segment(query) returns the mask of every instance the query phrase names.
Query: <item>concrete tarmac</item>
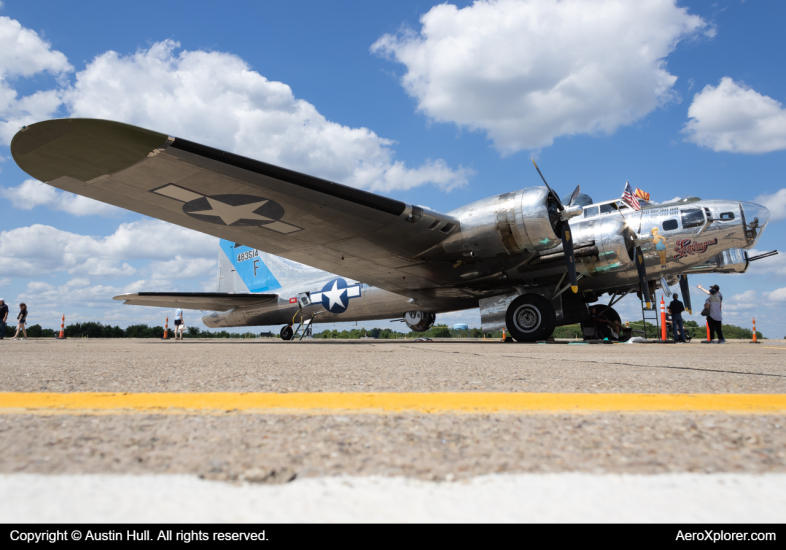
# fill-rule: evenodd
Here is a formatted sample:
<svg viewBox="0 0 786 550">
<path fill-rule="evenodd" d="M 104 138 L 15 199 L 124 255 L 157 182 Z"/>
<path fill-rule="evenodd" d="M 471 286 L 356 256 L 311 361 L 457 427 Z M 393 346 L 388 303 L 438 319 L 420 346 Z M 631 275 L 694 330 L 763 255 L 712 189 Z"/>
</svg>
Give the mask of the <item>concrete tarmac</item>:
<svg viewBox="0 0 786 550">
<path fill-rule="evenodd" d="M 452 414 L 401 413 L 379 414 L 263 414 L 230 412 L 205 414 L 115 414 L 8 409 L 0 412 L 0 474 L 44 474 L 77 480 L 80 474 L 183 474 L 238 484 L 277 484 L 337 476 L 401 476 L 429 482 L 459 481 L 467 483 L 477 476 L 492 474 L 581 474 L 600 476 L 627 474 L 694 474 L 777 475 L 786 472 L 786 414 L 771 414 L 586 412 L 581 414 L 558 413 Z M 527 345 L 484 342 L 306 342 L 254 341 L 53 340 L 1 341 L 0 389 L 5 392 L 512 392 L 700 394 L 786 394 L 786 345 L 778 343 L 709 345 Z M 754 499 L 757 492 L 747 487 L 745 494 Z"/>
</svg>

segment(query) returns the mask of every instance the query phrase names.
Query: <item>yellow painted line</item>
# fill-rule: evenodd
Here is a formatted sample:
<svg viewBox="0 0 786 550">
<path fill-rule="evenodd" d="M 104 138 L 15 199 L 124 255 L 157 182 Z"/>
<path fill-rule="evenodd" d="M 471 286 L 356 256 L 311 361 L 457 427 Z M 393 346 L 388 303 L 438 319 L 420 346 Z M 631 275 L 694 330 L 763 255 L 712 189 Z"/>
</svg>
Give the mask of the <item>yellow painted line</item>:
<svg viewBox="0 0 786 550">
<path fill-rule="evenodd" d="M 733 414 L 786 414 L 786 394 L 682 394 L 492 393 L 470 392 L 416 393 L 91 393 L 40 393 L 0 392 L 0 414 L 28 413 L 65 414 L 204 414 L 227 413 L 330 414 L 339 412 L 372 413 L 558 413 L 619 412 L 721 412 Z"/>
</svg>

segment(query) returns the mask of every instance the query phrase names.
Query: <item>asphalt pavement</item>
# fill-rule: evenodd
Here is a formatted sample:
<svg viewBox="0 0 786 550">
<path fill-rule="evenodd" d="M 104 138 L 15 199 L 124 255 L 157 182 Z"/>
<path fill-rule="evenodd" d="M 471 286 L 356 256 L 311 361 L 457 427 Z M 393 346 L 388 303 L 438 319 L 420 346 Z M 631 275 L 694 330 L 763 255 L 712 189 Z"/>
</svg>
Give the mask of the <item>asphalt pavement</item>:
<svg viewBox="0 0 786 550">
<path fill-rule="evenodd" d="M 482 476 L 558 475 L 611 476 L 641 475 L 664 480 L 674 475 L 706 476 L 731 474 L 751 506 L 764 506 L 765 493 L 754 489 L 765 474 L 781 481 L 786 468 L 786 413 L 702 411 L 636 412 L 617 410 L 571 412 L 543 410 L 520 413 L 309 411 L 194 411 L 176 414 L 146 410 L 72 411 L 23 405 L 0 408 L 0 471 L 6 483 L 30 483 L 31 492 L 17 494 L 18 506 L 35 502 L 43 480 L 51 479 L 53 489 L 89 476 L 186 476 L 190 479 L 256 487 L 312 482 L 307 480 L 356 479 L 409 480 L 413 483 L 473 483 Z M 52 339 L 1 342 L 0 388 L 6 395 L 67 394 L 211 393 L 248 394 L 315 394 L 465 392 L 584 394 L 786 394 L 786 345 L 780 343 L 708 345 L 525 345 L 496 342 L 374 342 L 189 341 Z M 766 506 L 786 512 L 783 499 L 774 503 L 769 495 Z M 377 516 L 359 514 L 354 520 L 371 520 Z M 640 521 L 660 517 L 644 514 Z M 331 515 L 310 517 L 328 521 Z"/>
</svg>

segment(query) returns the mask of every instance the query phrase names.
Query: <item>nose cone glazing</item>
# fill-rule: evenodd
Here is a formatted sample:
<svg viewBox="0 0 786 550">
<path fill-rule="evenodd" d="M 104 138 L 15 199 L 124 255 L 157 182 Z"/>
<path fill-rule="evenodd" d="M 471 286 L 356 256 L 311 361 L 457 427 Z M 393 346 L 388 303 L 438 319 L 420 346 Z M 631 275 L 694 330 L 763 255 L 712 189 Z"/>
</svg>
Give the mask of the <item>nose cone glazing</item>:
<svg viewBox="0 0 786 550">
<path fill-rule="evenodd" d="M 761 234 L 767 225 L 769 218 L 769 210 L 763 206 L 754 203 L 742 202 L 741 205 L 743 215 L 745 235 L 748 244 L 746 248 L 753 247 L 758 241 Z"/>
</svg>

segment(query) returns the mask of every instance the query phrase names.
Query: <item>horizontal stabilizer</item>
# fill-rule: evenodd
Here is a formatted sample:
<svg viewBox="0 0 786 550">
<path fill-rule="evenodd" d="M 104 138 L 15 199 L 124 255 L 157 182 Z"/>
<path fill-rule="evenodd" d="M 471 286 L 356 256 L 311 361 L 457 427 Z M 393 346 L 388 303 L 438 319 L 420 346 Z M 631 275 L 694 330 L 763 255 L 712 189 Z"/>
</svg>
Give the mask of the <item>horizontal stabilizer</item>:
<svg viewBox="0 0 786 550">
<path fill-rule="evenodd" d="M 126 294 L 114 297 L 113 300 L 123 300 L 124 304 L 159 307 L 167 307 L 199 310 L 226 311 L 238 307 L 257 306 L 277 300 L 279 294 L 261 294 L 257 293 L 241 294 L 214 293 L 162 292 L 141 292 L 133 294 Z"/>
</svg>

